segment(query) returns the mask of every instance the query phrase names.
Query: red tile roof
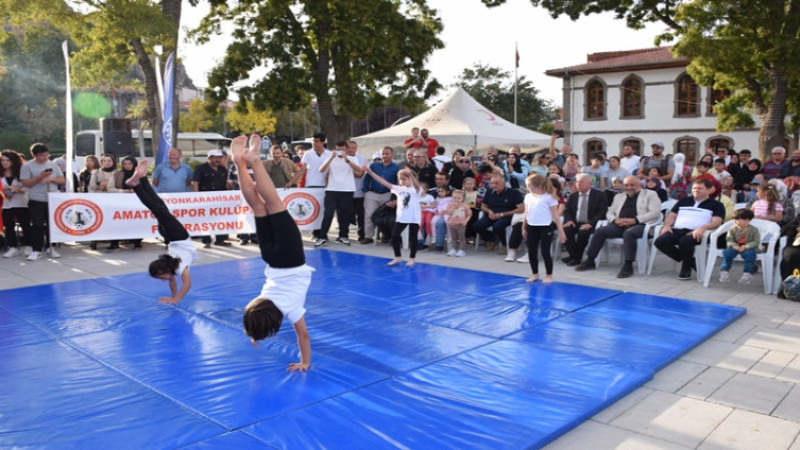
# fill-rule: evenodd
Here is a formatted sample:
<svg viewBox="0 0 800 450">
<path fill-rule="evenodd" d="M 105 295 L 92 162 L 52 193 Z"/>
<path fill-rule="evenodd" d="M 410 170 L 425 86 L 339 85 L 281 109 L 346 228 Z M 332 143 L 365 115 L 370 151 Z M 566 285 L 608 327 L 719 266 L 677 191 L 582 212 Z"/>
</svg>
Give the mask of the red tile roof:
<svg viewBox="0 0 800 450">
<path fill-rule="evenodd" d="M 680 67 L 688 65 L 688 60 L 673 55 L 670 51 L 671 47 L 657 47 L 655 48 L 595 53 L 587 55 L 587 63 L 563 68 L 549 70 L 545 72 L 548 76 L 563 77 L 580 73 L 599 73 L 653 69 L 669 67 Z"/>
</svg>

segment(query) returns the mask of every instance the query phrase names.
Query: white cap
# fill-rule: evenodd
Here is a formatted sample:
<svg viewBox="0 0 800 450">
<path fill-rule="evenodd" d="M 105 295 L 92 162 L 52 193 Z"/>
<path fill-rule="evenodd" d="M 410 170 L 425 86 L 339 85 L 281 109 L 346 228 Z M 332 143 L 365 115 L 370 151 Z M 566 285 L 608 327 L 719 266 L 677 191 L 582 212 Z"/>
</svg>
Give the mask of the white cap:
<svg viewBox="0 0 800 450">
<path fill-rule="evenodd" d="M 210 151 L 209 151 L 207 156 L 210 157 L 218 156 L 222 157 L 223 156 L 223 152 L 221 150 L 215 149 Z"/>
<path fill-rule="evenodd" d="M 378 159 L 382 159 L 381 152 L 377 152 L 372 155 L 372 160 Z"/>
</svg>

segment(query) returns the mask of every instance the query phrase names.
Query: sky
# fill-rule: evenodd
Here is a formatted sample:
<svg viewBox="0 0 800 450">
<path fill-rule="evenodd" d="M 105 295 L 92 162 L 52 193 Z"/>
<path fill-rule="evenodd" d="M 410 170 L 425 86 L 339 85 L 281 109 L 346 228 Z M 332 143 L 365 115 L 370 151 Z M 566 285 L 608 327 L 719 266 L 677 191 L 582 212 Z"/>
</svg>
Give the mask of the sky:
<svg viewBox="0 0 800 450">
<path fill-rule="evenodd" d="M 446 46 L 429 56 L 429 66 L 433 75 L 445 88 L 427 102 L 433 104 L 445 97 L 463 69 L 473 66 L 479 62 L 514 72 L 514 49 L 517 44 L 520 57 L 518 75 L 532 81 L 541 98 L 552 100 L 555 106 L 561 106 L 561 79 L 543 75 L 548 70 L 585 63 L 588 54 L 609 51 L 627 50 L 654 47 L 654 37 L 666 28 L 658 23 L 641 30 L 629 30 L 623 20 L 616 20 L 609 14 L 583 17 L 574 22 L 565 17 L 553 20 L 545 9 L 533 7 L 529 0 L 507 0 L 506 4 L 495 8 L 486 8 L 480 0 L 428 0 L 428 4 L 438 10 L 445 29 L 440 36 Z M 189 75 L 197 86 L 207 86 L 207 75 L 216 63 L 220 61 L 229 41 L 222 35 L 202 47 L 184 42 L 181 53 Z M 203 10 L 184 4 L 182 28 L 198 24 Z"/>
</svg>

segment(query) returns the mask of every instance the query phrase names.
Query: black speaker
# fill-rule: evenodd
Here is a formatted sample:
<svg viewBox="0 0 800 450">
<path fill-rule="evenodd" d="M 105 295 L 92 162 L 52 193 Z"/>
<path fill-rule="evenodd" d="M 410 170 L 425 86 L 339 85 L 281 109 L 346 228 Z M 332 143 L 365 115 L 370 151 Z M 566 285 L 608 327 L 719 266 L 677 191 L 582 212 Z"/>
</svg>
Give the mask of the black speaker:
<svg viewBox="0 0 800 450">
<path fill-rule="evenodd" d="M 132 137 L 132 123 L 131 119 L 125 118 L 100 118 L 100 128 L 102 133 L 104 153 L 116 155 L 132 155 L 134 152 Z"/>
</svg>

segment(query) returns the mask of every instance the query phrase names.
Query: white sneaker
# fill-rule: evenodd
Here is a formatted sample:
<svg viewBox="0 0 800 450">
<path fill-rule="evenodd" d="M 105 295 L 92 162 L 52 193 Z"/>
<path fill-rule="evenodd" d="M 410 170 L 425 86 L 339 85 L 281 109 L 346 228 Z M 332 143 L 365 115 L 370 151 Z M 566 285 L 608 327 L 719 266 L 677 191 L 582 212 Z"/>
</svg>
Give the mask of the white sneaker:
<svg viewBox="0 0 800 450">
<path fill-rule="evenodd" d="M 730 281 L 730 275 L 729 271 L 721 271 L 719 281 L 723 283 L 725 283 Z"/>
<path fill-rule="evenodd" d="M 22 247 L 24 256 L 29 256 L 32 252 L 33 251 L 31 246 L 24 246 Z"/>
<path fill-rule="evenodd" d="M 34 261 L 42 259 L 42 255 L 41 252 L 36 251 L 32 251 L 30 255 L 28 255 L 27 260 L 30 261 Z"/>
<path fill-rule="evenodd" d="M 350 240 L 348 238 L 340 237 L 338 238 L 337 238 L 335 242 L 345 245 L 350 246 L 351 244 Z"/>
<path fill-rule="evenodd" d="M 508 250 L 505 260 L 505 262 L 513 262 L 516 258 L 516 251 L 512 249 Z"/>
<path fill-rule="evenodd" d="M 462 257 L 466 256 L 466 252 L 465 254 L 464 250 L 458 250 L 455 255 L 457 257 Z"/>
<path fill-rule="evenodd" d="M 526 254 L 516 259 L 516 262 L 521 263 L 529 263 L 529 255 L 527 252 Z"/>
<path fill-rule="evenodd" d="M 53 247 L 50 247 L 49 249 L 49 253 L 51 258 L 60 258 L 61 256 L 59 252 Z"/>
<path fill-rule="evenodd" d="M 18 255 L 19 254 L 19 250 L 15 247 L 11 247 L 3 254 L 3 258 L 10 258 Z"/>
<path fill-rule="evenodd" d="M 749 273 L 743 273 L 743 274 L 739 280 L 738 281 L 739 283 L 744 284 L 749 284 L 752 280 L 753 276 Z"/>
<path fill-rule="evenodd" d="M 453 257 L 457 255 L 457 251 L 454 249 L 450 249 L 447 253 L 446 255 L 450 257 Z"/>
<path fill-rule="evenodd" d="M 314 244 L 315 247 L 320 247 L 326 245 L 328 242 L 328 240 L 323 238 L 320 238 L 316 240 Z"/>
</svg>

